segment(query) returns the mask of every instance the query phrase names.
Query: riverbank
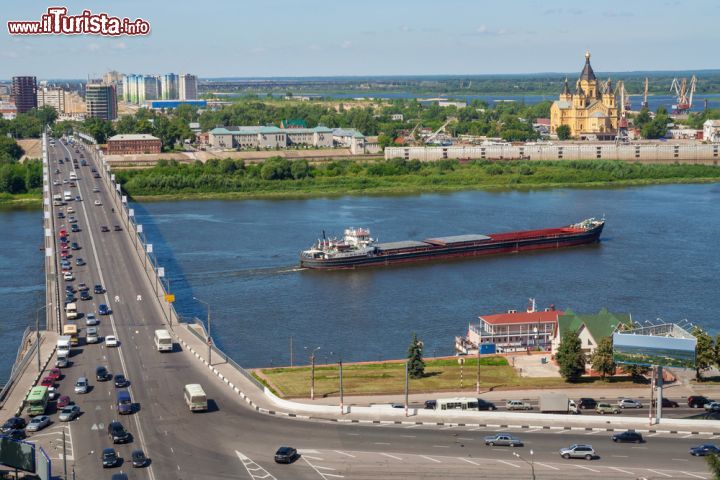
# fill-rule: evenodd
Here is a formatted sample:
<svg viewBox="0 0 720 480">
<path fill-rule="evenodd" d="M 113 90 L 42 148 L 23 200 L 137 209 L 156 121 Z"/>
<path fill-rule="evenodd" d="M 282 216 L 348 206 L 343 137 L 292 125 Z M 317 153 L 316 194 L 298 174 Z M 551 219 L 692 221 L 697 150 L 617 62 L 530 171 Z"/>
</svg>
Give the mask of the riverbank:
<svg viewBox="0 0 720 480">
<path fill-rule="evenodd" d="M 42 194 L 38 192 L 39 193 L 12 194 L 0 193 L 0 208 L 28 207 L 39 208 L 42 206 Z"/>
</svg>

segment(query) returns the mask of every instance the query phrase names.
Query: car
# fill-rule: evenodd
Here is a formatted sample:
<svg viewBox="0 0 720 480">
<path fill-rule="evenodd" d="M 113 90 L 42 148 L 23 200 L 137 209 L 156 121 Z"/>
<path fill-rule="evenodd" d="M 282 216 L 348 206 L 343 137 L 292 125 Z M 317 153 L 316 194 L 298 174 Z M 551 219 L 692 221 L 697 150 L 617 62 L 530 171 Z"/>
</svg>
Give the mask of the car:
<svg viewBox="0 0 720 480">
<path fill-rule="evenodd" d="M 75 261 L 76 266 L 82 266 L 86 265 L 86 263 L 83 258 L 78 257 Z"/>
<path fill-rule="evenodd" d="M 633 430 L 628 430 L 620 433 L 616 433 L 611 436 L 612 441 L 617 443 L 618 442 L 643 443 L 643 438 L 641 434 L 636 432 Z"/>
<path fill-rule="evenodd" d="M 132 461 L 132 466 L 136 468 L 143 467 L 147 465 L 148 460 L 143 451 L 138 449 L 132 451 L 131 455 Z"/>
<path fill-rule="evenodd" d="M 437 406 L 437 401 L 435 400 L 426 400 L 424 403 L 424 408 L 427 409 L 435 409 Z"/>
<path fill-rule="evenodd" d="M 114 448 L 106 448 L 102 450 L 102 464 L 103 468 L 109 468 L 114 467 L 119 464 L 119 459 L 117 453 Z"/>
<path fill-rule="evenodd" d="M 92 191 L 95 193 L 99 193 L 100 191 L 99 187 L 95 186 Z"/>
<path fill-rule="evenodd" d="M 607 413 L 614 414 L 619 414 L 621 411 L 619 407 L 612 405 L 608 403 L 602 403 L 602 402 L 597 404 L 595 410 L 597 414 L 603 415 Z"/>
<path fill-rule="evenodd" d="M 98 314 L 101 315 L 109 315 L 111 312 L 110 308 L 105 304 L 100 304 L 98 307 Z"/>
<path fill-rule="evenodd" d="M 94 287 L 94 293 L 97 294 L 101 294 L 105 293 L 105 291 L 101 284 L 96 284 Z"/>
<path fill-rule="evenodd" d="M 119 473 L 115 473 L 112 475 L 110 480 L 129 480 L 129 478 L 126 473 L 121 472 Z"/>
<path fill-rule="evenodd" d="M 67 271 L 65 273 L 64 271 L 63 277 L 65 281 L 70 281 L 74 280 L 74 277 L 72 273 L 73 272 Z"/>
<path fill-rule="evenodd" d="M 720 402 L 717 402 L 713 401 L 704 405 L 704 409 L 707 411 L 720 411 Z"/>
<path fill-rule="evenodd" d="M 720 448 L 713 444 L 704 444 L 689 448 L 689 453 L 694 456 L 705 456 L 711 454 L 720 454 Z"/>
<path fill-rule="evenodd" d="M 75 197 L 75 201 L 80 201 L 82 200 L 80 195 L 76 195 Z"/>
<path fill-rule="evenodd" d="M 80 300 L 82 301 L 86 301 L 91 299 L 92 298 L 89 293 L 88 291 L 81 291 L 80 294 Z"/>
<path fill-rule="evenodd" d="M 99 340 L 97 327 L 92 326 L 86 328 L 86 343 L 89 344 L 97 343 Z"/>
<path fill-rule="evenodd" d="M 663 397 L 661 403 L 662 407 L 665 408 L 677 408 L 679 407 L 679 403 L 670 399 Z M 652 404 L 654 408 L 657 404 L 657 400 L 653 398 Z"/>
<path fill-rule="evenodd" d="M 714 401 L 703 396 L 689 396 L 687 401 L 688 407 L 693 408 L 699 408 L 703 406 Z"/>
<path fill-rule="evenodd" d="M 70 248 L 73 250 L 79 250 L 81 248 L 77 242 L 73 242 L 70 244 Z"/>
<path fill-rule="evenodd" d="M 11 417 L 4 423 L 0 427 L 0 433 L 6 433 L 11 430 L 18 429 L 24 429 L 26 426 L 26 421 L 24 418 L 17 416 Z"/>
<path fill-rule="evenodd" d="M 86 160 L 84 158 L 81 162 L 81 166 L 87 166 L 88 164 Z M 81 153 L 81 157 L 82 159 L 82 155 Z"/>
<path fill-rule="evenodd" d="M 122 229 L 120 225 L 114 225 L 114 231 L 122 231 Z"/>
<path fill-rule="evenodd" d="M 25 439 L 27 435 L 26 436 L 26 431 L 23 429 L 12 429 L 8 431 L 3 434 L 12 439 L 19 440 Z"/>
<path fill-rule="evenodd" d="M 102 225 L 101 228 L 101 232 L 106 233 L 104 232 L 108 232 L 110 231 L 109 229 L 106 225 Z"/>
<path fill-rule="evenodd" d="M 68 206 L 66 211 L 68 214 L 72 214 L 76 212 L 75 211 L 73 207 L 72 206 Z"/>
<path fill-rule="evenodd" d="M 118 347 L 119 343 L 117 338 L 113 335 L 107 335 L 105 338 L 105 343 L 106 347 Z"/>
<path fill-rule="evenodd" d="M 638 409 L 643 407 L 643 405 L 640 401 L 632 399 L 627 398 L 623 398 L 623 399 L 618 400 L 618 406 L 621 408 L 638 408 Z"/>
<path fill-rule="evenodd" d="M 576 458 L 583 458 L 587 460 L 592 460 L 597 457 L 596 453 L 591 445 L 581 444 L 574 444 L 570 446 L 565 448 L 561 448 L 559 452 L 560 456 L 565 459 Z"/>
<path fill-rule="evenodd" d="M 48 387 L 48 396 L 49 400 L 53 400 L 58 396 L 58 392 L 55 386 L 50 386 L 52 387 Z"/>
<path fill-rule="evenodd" d="M 74 392 L 79 394 L 83 394 L 87 393 L 89 389 L 89 385 L 88 381 L 86 377 L 80 377 L 76 382 L 74 388 Z"/>
<path fill-rule="evenodd" d="M 97 206 L 102 206 L 102 202 L 98 199 L 94 201 L 94 205 Z"/>
<path fill-rule="evenodd" d="M 52 377 L 48 376 L 47 376 L 43 378 L 40 384 L 41 386 L 48 387 L 48 388 L 54 386 L 55 382 L 55 381 Z"/>
<path fill-rule="evenodd" d="M 76 184 L 77 183 L 73 181 L 69 183 L 69 187 L 73 187 L 73 188 L 77 186 Z"/>
<path fill-rule="evenodd" d="M 65 408 L 66 406 L 70 405 L 71 402 L 70 397 L 66 395 L 63 395 L 58 398 L 56 407 L 59 409 Z"/>
<path fill-rule="evenodd" d="M 62 409 L 58 417 L 58 421 L 68 422 L 73 420 L 80 415 L 80 407 L 76 405 L 68 405 Z"/>
<path fill-rule="evenodd" d="M 275 454 L 274 459 L 276 463 L 284 463 L 289 464 L 296 460 L 298 456 L 297 450 L 295 448 L 287 446 L 282 446 L 277 450 Z"/>
<path fill-rule="evenodd" d="M 519 438 L 507 433 L 497 433 L 499 434 L 484 437 L 485 445 L 494 446 L 508 446 L 512 447 L 519 446 L 523 446 L 523 442 Z"/>
<path fill-rule="evenodd" d="M 595 409 L 597 405 L 597 401 L 592 398 L 590 398 L 585 397 L 579 399 L 577 404 L 579 409 Z"/>
<path fill-rule="evenodd" d="M 72 224 L 71 227 L 71 232 L 76 233 L 80 232 L 80 229 L 78 225 L 76 224 Z"/>
<path fill-rule="evenodd" d="M 96 380 L 100 382 L 103 382 L 108 380 L 112 378 L 112 374 L 109 373 L 106 367 L 102 366 L 97 366 L 96 369 Z"/>
<path fill-rule="evenodd" d="M 127 432 L 121 423 L 117 421 L 113 421 L 108 424 L 107 431 L 108 435 L 114 444 L 121 443 L 128 443 L 131 439 L 129 432 Z"/>
<path fill-rule="evenodd" d="M 78 285 L 78 290 L 81 291 L 88 291 L 89 289 L 88 285 L 84 282 L 80 282 Z"/>
<path fill-rule="evenodd" d="M 508 400 L 506 403 L 507 410 L 530 410 L 534 407 L 529 403 L 518 400 Z"/>
<path fill-rule="evenodd" d="M 68 180 L 67 179 L 63 179 L 62 182 L 64 184 L 68 184 Z"/>
<path fill-rule="evenodd" d="M 65 214 L 61 211 L 57 213 L 57 218 L 59 219 L 63 219 L 65 218 Z"/>
<path fill-rule="evenodd" d="M 50 424 L 50 418 L 46 415 L 38 415 L 29 422 L 27 426 L 27 431 L 32 432 L 36 432 L 46 427 Z"/>
<path fill-rule="evenodd" d="M 128 382 L 128 381 L 124 375 L 119 373 L 114 376 L 114 383 L 115 387 L 119 388 L 123 388 L 127 386 Z"/>
<path fill-rule="evenodd" d="M 49 372 L 47 378 L 51 378 L 56 381 L 61 379 L 62 377 L 62 373 L 60 369 L 58 368 L 52 368 Z"/>
<path fill-rule="evenodd" d="M 93 174 L 93 176 L 96 180 L 97 179 L 101 178 L 99 172 L 98 174 L 97 172 Z"/>
<path fill-rule="evenodd" d="M 86 326 L 94 326 L 99 324 L 99 322 L 96 316 L 92 313 L 88 313 L 85 317 L 85 322 Z"/>
<path fill-rule="evenodd" d="M 57 186 L 61 184 L 60 181 L 56 180 L 54 180 L 53 183 L 54 186 Z"/>
<path fill-rule="evenodd" d="M 65 288 L 66 293 L 71 293 L 71 294 L 75 292 L 75 290 L 72 284 L 67 284 L 66 283 Z"/>
</svg>

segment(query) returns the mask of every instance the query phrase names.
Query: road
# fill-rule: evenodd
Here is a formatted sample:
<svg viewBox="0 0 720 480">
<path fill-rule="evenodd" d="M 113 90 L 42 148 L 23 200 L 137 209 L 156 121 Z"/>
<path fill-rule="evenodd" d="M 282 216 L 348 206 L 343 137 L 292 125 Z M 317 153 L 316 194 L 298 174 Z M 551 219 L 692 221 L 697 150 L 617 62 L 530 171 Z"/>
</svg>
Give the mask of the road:
<svg viewBox="0 0 720 480">
<path fill-rule="evenodd" d="M 512 449 L 485 447 L 482 437 L 494 431 L 461 427 L 366 426 L 295 420 L 259 414 L 246 406 L 188 352 L 158 353 L 153 346 L 153 330 L 163 328 L 160 302 L 154 300 L 154 294 L 126 232 L 113 232 L 113 226 L 121 223 L 119 214 L 111 212 L 112 200 L 104 182 L 93 179 L 89 166 L 77 169 L 79 180 L 73 194 L 81 194 L 83 201 L 68 203 L 75 209 L 81 231 L 71 236 L 82 248 L 71 253 L 88 261 L 85 267 L 74 266 L 75 283 L 102 284 L 108 292 L 77 304 L 82 313 L 96 311 L 99 303 L 106 303 L 113 309 L 112 315 L 100 318 L 100 335 L 116 334 L 121 343 L 119 348 L 107 348 L 104 344 L 84 345 L 84 332 L 58 389 L 80 405 L 83 414 L 66 428 L 69 447 L 68 468 L 74 468 L 78 479 L 103 479 L 121 470 L 138 479 L 198 479 L 275 478 L 279 479 L 402 478 L 528 478 L 530 466 L 512 455 Z M 711 478 L 703 460 L 688 456 L 687 449 L 705 440 L 699 435 L 685 437 L 657 434 L 641 445 L 618 445 L 611 442 L 607 433 L 562 431 L 552 433 L 530 430 L 519 434 L 527 446 L 513 450 L 534 463 L 538 478 L 584 478 L 588 477 L 607 478 Z M 132 443 L 116 447 L 126 461 L 132 449 L 142 448 L 153 461 L 147 469 L 133 469 L 126 463 L 118 468 L 102 470 L 99 451 L 111 445 L 105 429 L 109 422 L 118 418 L 133 435 Z M 111 383 L 94 381 L 95 366 L 104 365 L 113 373 L 123 372 L 131 383 L 129 390 L 138 407 L 136 414 L 119 417 L 114 405 L 115 389 Z M 201 383 L 211 400 L 211 412 L 191 415 L 184 402 L 181 390 L 186 383 Z M 562 460 L 556 452 L 564 445 L 592 442 L 601 457 L 597 461 Z M 49 149 L 51 179 L 68 178 L 73 163 L 58 165 L 56 159 L 81 155 L 59 143 Z M 52 452 L 55 474 L 62 474 L 62 463 L 58 458 L 62 425 L 56 424 L 34 436 Z M 284 443 L 297 447 L 303 456 L 292 465 L 275 465 L 271 455 Z M 73 384 L 80 375 L 90 378 L 92 389 L 87 395 L 72 394 Z M 51 187 L 53 191 L 69 189 L 63 184 Z M 109 225 L 111 232 L 100 232 L 100 225 Z M 94 185 L 100 186 L 100 193 L 91 192 Z M 59 175 L 52 174 L 56 167 L 62 171 Z M 92 204 L 98 198 L 103 206 Z"/>
</svg>

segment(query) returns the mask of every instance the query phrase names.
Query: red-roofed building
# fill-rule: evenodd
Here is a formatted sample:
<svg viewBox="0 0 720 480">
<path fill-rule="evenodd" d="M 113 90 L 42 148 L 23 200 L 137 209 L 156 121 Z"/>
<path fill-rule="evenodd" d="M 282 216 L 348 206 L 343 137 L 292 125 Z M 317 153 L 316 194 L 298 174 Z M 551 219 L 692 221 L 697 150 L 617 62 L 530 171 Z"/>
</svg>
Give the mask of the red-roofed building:
<svg viewBox="0 0 720 480">
<path fill-rule="evenodd" d="M 496 352 L 500 353 L 504 352 L 525 351 L 529 349 L 538 349 L 550 351 L 552 340 L 558 325 L 558 318 L 564 312 L 556 310 L 553 305 L 543 311 L 536 310 L 535 302 L 532 298 L 527 310 L 519 312 L 515 310 L 510 310 L 505 313 L 479 316 L 479 324 L 469 324 L 467 337 L 456 342 L 456 349 L 462 353 L 476 353 L 479 347 L 482 353 L 484 344 L 494 344 Z"/>
</svg>

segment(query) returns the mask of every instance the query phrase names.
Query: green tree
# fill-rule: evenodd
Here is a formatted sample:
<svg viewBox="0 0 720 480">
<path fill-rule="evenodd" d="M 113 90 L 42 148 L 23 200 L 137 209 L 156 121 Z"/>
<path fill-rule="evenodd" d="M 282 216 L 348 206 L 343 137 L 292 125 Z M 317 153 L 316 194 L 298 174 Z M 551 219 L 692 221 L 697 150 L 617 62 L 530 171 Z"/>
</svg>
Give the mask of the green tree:
<svg viewBox="0 0 720 480">
<path fill-rule="evenodd" d="M 613 344 L 612 337 L 607 336 L 603 338 L 599 343 L 591 358 L 592 369 L 599 373 L 604 381 L 607 376 L 611 376 L 615 373 L 616 365 L 613 359 Z"/>
<path fill-rule="evenodd" d="M 643 107 L 639 113 L 634 119 L 634 123 L 636 127 L 641 128 L 652 120 L 647 107 Z"/>
<path fill-rule="evenodd" d="M 47 105 L 44 106 L 37 109 L 32 109 L 29 113 L 40 121 L 43 126 L 46 125 L 52 126 L 57 119 L 58 113 L 54 107 Z"/>
<path fill-rule="evenodd" d="M 557 127 L 556 132 L 557 135 L 559 140 L 567 140 L 571 138 L 571 130 L 569 126 L 567 125 L 561 125 Z"/>
<path fill-rule="evenodd" d="M 22 148 L 18 145 L 16 141 L 3 135 L 0 139 L 0 163 L 11 163 L 16 161 L 20 159 L 24 152 Z"/>
<path fill-rule="evenodd" d="M 720 479 L 720 455 L 714 454 L 710 454 L 704 457 L 713 475 L 714 480 Z"/>
<path fill-rule="evenodd" d="M 581 342 L 577 332 L 570 330 L 564 334 L 561 340 L 556 357 L 558 363 L 560 367 L 560 374 L 567 382 L 577 382 L 585 371 L 585 356 L 581 348 Z"/>
<path fill-rule="evenodd" d="M 422 378 L 425 373 L 425 364 L 422 353 L 422 343 L 417 339 L 417 335 L 413 333 L 412 341 L 408 349 L 408 374 L 410 378 L 417 379 Z"/>
<path fill-rule="evenodd" d="M 84 132 L 91 136 L 96 140 L 98 144 L 102 144 L 106 143 L 107 138 L 114 134 L 113 126 L 111 122 L 95 117 L 90 117 L 85 120 L 81 128 Z"/>
<path fill-rule="evenodd" d="M 310 168 L 307 160 L 301 159 L 303 160 L 296 160 L 291 163 L 291 174 L 294 179 L 300 179 L 308 177 L 310 174 Z"/>
<path fill-rule="evenodd" d="M 699 327 L 695 326 L 692 331 L 692 335 L 697 339 L 696 348 L 696 380 L 701 380 L 702 376 L 702 371 L 708 369 L 715 364 L 715 346 L 712 337 Z"/>
<path fill-rule="evenodd" d="M 287 159 L 280 157 L 271 157 L 264 162 L 261 168 L 260 173 L 261 178 L 265 180 L 281 180 L 292 177 L 290 163 Z"/>
</svg>

